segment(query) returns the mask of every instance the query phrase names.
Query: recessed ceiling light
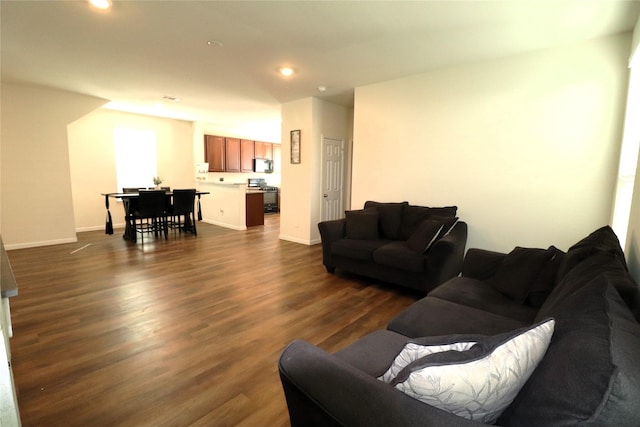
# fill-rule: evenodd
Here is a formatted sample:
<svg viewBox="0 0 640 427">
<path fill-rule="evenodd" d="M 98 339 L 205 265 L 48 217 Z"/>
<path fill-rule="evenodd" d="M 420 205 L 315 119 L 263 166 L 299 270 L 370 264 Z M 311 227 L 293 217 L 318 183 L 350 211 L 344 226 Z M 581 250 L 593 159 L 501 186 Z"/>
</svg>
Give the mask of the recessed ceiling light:
<svg viewBox="0 0 640 427">
<path fill-rule="evenodd" d="M 104 10 L 109 9 L 112 5 L 112 1 L 110 0 L 88 0 L 90 4 L 94 7 L 98 9 Z"/>
<path fill-rule="evenodd" d="M 214 47 L 221 47 L 223 46 L 223 42 L 219 40 L 209 40 L 208 42 L 207 40 L 207 45 Z"/>
<path fill-rule="evenodd" d="M 294 69 L 290 67 L 286 66 L 282 67 L 280 67 L 279 70 L 280 74 L 286 77 L 288 77 L 294 74 Z"/>
<path fill-rule="evenodd" d="M 327 89 L 327 87 L 322 85 L 320 86 L 317 87 L 317 88 L 319 92 L 325 92 Z"/>
</svg>

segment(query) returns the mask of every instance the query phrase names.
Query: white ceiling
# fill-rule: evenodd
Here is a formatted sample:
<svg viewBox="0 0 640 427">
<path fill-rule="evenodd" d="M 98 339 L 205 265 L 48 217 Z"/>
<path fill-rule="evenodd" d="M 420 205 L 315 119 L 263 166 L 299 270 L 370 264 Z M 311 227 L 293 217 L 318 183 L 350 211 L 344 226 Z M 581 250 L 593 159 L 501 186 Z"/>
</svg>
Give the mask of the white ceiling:
<svg viewBox="0 0 640 427">
<path fill-rule="evenodd" d="M 112 11 L 99 13 L 83 1 L 22 1 L 1 0 L 1 54 L 2 80 L 38 84 L 108 99 L 127 110 L 216 123 L 255 123 L 279 121 L 280 103 L 315 95 L 344 105 L 352 102 L 355 87 L 467 62 L 496 58 L 553 46 L 565 45 L 606 35 L 632 30 L 640 11 L 640 2 L 599 0 L 421 1 L 134 1 L 114 0 Z M 285 63 L 297 69 L 296 75 L 287 79 L 279 77 L 275 70 Z M 163 101 L 163 95 L 180 98 L 180 102 Z M 223 46 L 207 45 L 208 40 L 220 40 Z M 317 86 L 326 86 L 326 92 L 320 93 Z"/>
</svg>

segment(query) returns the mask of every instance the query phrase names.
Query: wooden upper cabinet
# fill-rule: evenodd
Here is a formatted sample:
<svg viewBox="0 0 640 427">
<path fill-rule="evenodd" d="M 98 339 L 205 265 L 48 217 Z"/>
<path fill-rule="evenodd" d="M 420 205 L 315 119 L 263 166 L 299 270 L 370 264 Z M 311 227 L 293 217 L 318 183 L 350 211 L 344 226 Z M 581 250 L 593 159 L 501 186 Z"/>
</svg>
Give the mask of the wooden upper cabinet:
<svg viewBox="0 0 640 427">
<path fill-rule="evenodd" d="M 205 160 L 209 165 L 209 172 L 253 172 L 253 159 L 257 158 L 273 160 L 280 160 L 275 158 L 276 151 L 279 159 L 279 155 L 280 145 L 272 143 L 211 135 L 204 135 L 205 151 Z M 279 166 L 274 165 L 280 170 Z"/>
<path fill-rule="evenodd" d="M 257 158 L 268 159 L 273 160 L 273 150 L 272 146 L 273 144 L 266 142 L 255 141 L 255 157 Z"/>
<path fill-rule="evenodd" d="M 241 172 L 253 172 L 253 160 L 255 151 L 254 146 L 254 141 L 250 140 L 241 139 L 240 142 L 241 169 Z"/>
<path fill-rule="evenodd" d="M 225 155 L 226 145 L 224 137 L 209 135 L 205 135 L 205 160 L 209 165 L 209 172 L 225 172 Z"/>
<path fill-rule="evenodd" d="M 240 139 L 236 138 L 225 138 L 225 172 L 240 172 L 241 168 L 241 152 Z"/>
</svg>

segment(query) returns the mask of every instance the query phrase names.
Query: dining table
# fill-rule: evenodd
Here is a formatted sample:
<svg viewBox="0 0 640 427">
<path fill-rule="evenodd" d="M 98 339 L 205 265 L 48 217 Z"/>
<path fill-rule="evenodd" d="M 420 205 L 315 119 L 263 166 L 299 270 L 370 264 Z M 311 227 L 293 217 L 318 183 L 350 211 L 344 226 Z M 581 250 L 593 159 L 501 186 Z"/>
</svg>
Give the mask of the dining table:
<svg viewBox="0 0 640 427">
<path fill-rule="evenodd" d="M 139 199 L 139 192 L 120 192 L 116 193 L 100 193 L 105 199 L 106 216 L 105 233 L 110 235 L 114 233 L 109 199 L 117 199 L 122 201 L 124 209 L 125 219 L 125 227 L 123 237 L 126 240 L 136 242 L 137 237 L 135 227 L 133 220 L 133 208 L 136 204 L 135 201 Z M 197 220 L 202 221 L 202 214 L 200 201 L 200 197 L 211 193 L 207 191 L 200 191 L 196 190 L 197 212 Z M 170 202 L 173 195 L 172 190 L 166 190 L 165 193 Z"/>
</svg>

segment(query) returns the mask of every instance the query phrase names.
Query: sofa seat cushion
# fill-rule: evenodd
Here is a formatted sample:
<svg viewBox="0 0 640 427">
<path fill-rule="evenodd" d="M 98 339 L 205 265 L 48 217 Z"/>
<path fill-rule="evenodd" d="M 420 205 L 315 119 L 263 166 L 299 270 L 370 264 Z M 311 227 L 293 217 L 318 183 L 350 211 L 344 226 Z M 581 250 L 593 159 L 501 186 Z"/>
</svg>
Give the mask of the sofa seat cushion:
<svg viewBox="0 0 640 427">
<path fill-rule="evenodd" d="M 388 330 L 377 330 L 363 337 L 339 351 L 335 353 L 335 356 L 347 362 L 353 366 L 374 377 L 378 377 L 387 371 L 393 360 L 411 338 Z"/>
<path fill-rule="evenodd" d="M 420 273 L 425 271 L 426 259 L 424 254 L 417 253 L 406 246 L 405 242 L 395 241 L 397 242 L 390 242 L 376 249 L 373 255 L 374 262 L 378 264 L 396 268 L 413 272 Z"/>
<path fill-rule="evenodd" d="M 524 304 L 517 304 L 511 299 L 492 287 L 482 281 L 466 277 L 455 277 L 429 292 L 430 297 L 438 298 L 484 311 L 511 318 L 521 321 L 531 323 L 536 316 L 537 310 Z"/>
<path fill-rule="evenodd" d="M 416 338 L 411 338 L 389 330 L 377 330 L 363 337 L 346 347 L 338 351 L 334 355 L 371 376 L 376 378 L 380 377 L 389 370 L 393 362 L 409 342 L 419 346 L 441 346 L 456 343 L 473 341 L 475 343 L 487 337 L 486 335 L 474 334 L 458 334 L 443 336 L 432 336 Z"/>
<path fill-rule="evenodd" d="M 387 240 L 365 240 L 345 239 L 341 239 L 332 243 L 331 249 L 333 254 L 336 255 L 359 260 L 368 261 L 373 261 L 373 253 L 379 248 L 389 243 Z"/>
<path fill-rule="evenodd" d="M 552 312 L 556 321 L 555 333 L 545 357 L 512 404 L 498 421 L 499 425 L 524 427 L 581 425 L 579 426 L 637 426 L 640 419 L 640 362 L 640 327 L 614 287 L 610 284 L 606 274 L 599 274 L 553 305 Z"/>
<path fill-rule="evenodd" d="M 387 325 L 387 329 L 411 337 L 417 337 L 462 334 L 479 334 L 494 335 L 528 326 L 532 323 L 501 315 L 434 297 L 428 296 L 413 304 L 393 318 Z"/>
</svg>

